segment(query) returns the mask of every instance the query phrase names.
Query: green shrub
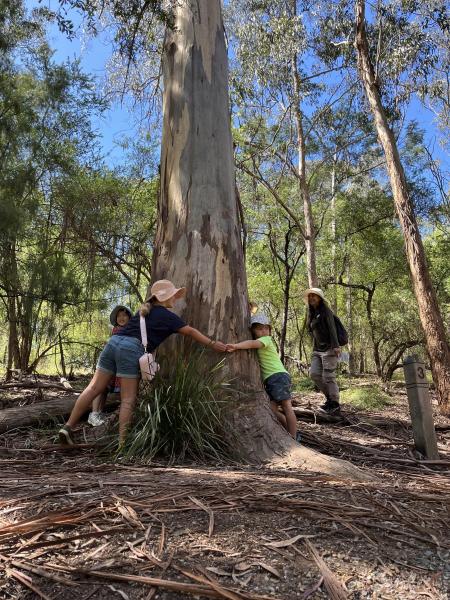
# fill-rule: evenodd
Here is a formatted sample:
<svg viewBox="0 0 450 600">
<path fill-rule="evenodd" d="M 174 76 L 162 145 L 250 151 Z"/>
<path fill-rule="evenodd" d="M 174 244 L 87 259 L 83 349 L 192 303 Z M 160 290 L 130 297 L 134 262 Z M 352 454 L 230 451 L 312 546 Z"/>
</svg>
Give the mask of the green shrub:
<svg viewBox="0 0 450 600">
<path fill-rule="evenodd" d="M 138 459 L 147 463 L 158 454 L 162 454 L 172 462 L 187 457 L 198 460 L 222 459 L 230 454 L 228 447 L 222 435 L 222 414 L 225 403 L 230 391 L 230 385 L 222 377 L 223 360 L 211 368 L 205 360 L 203 352 L 191 354 L 189 359 L 178 358 L 170 373 L 168 382 L 159 377 L 140 394 L 140 403 L 135 422 L 120 453 L 127 459 Z"/>
<path fill-rule="evenodd" d="M 293 387 L 296 392 L 309 391 L 315 391 L 315 385 L 313 381 L 308 377 L 303 376 L 294 374 L 292 377 L 293 383 Z"/>
<path fill-rule="evenodd" d="M 392 400 L 390 396 L 381 390 L 379 386 L 374 384 L 375 385 L 370 385 L 354 387 L 341 391 L 340 395 L 341 401 L 351 404 L 357 408 L 369 410 L 375 410 L 380 409 L 392 403 Z"/>
</svg>

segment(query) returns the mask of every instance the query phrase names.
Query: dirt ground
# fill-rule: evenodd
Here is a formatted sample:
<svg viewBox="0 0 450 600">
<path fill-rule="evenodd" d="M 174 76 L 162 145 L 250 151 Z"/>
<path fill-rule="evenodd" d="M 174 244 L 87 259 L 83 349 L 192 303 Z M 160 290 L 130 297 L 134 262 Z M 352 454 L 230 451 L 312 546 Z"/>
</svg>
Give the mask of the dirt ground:
<svg viewBox="0 0 450 600">
<path fill-rule="evenodd" d="M 298 423 L 305 444 L 321 452 L 346 459 L 377 477 L 370 483 L 358 483 L 292 470 L 279 470 L 231 465 L 179 465 L 170 467 L 157 463 L 150 466 L 104 462 L 92 448 L 64 451 L 53 445 L 47 432 L 30 428 L 1 435 L 0 453 L 0 599 L 86 600 L 90 599 L 171 600 L 180 598 L 281 599 L 351 599 L 410 600 L 424 598 L 439 600 L 450 598 L 450 420 L 435 415 L 441 461 L 438 465 L 418 460 L 413 451 L 405 390 L 399 387 L 391 391 L 391 404 L 376 412 L 359 411 L 348 405 L 343 405 L 344 422 L 321 423 L 313 418 Z M 322 400 L 318 393 L 304 393 L 296 397 L 298 407 L 315 409 Z M 24 397 L 27 403 L 40 400 L 23 391 L 1 395 L 4 408 Z"/>
</svg>

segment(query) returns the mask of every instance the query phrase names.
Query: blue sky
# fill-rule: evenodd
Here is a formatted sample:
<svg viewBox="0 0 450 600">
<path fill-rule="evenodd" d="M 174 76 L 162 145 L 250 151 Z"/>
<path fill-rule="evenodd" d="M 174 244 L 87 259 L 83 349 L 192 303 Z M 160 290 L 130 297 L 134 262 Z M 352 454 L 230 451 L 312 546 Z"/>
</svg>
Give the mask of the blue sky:
<svg viewBox="0 0 450 600">
<path fill-rule="evenodd" d="M 56 25 L 52 25 L 48 31 L 48 40 L 55 53 L 55 59 L 60 62 L 70 59 L 80 59 L 84 71 L 98 78 L 100 83 L 106 77 L 106 64 L 111 55 L 112 47 L 105 34 L 101 34 L 95 38 L 87 39 L 82 30 L 80 16 L 72 10 L 70 16 L 76 27 L 76 37 L 70 41 L 65 34 L 61 33 Z M 123 149 L 118 146 L 118 142 L 125 137 L 133 137 L 137 136 L 136 116 L 125 101 L 123 104 L 116 102 L 107 110 L 102 118 L 95 118 L 93 122 L 95 129 L 100 133 L 101 139 L 102 152 L 108 165 L 115 166 L 123 163 Z M 434 116 L 431 111 L 425 109 L 417 99 L 412 99 L 407 114 L 408 120 L 415 119 L 426 132 L 426 140 L 429 146 L 434 149 L 434 158 L 440 161 L 444 171 L 450 172 L 450 160 L 448 154 L 443 151 L 438 142 L 439 136 L 434 121 Z M 45 0 L 41 3 L 36 0 L 26 0 L 26 5 L 31 8 L 43 5 L 55 9 L 58 4 L 56 0 Z"/>
<path fill-rule="evenodd" d="M 89 38 L 84 35 L 79 15 L 73 11 L 69 14 L 75 25 L 75 37 L 71 40 L 64 34 L 60 32 L 56 24 L 52 25 L 48 30 L 47 39 L 54 53 L 54 57 L 57 62 L 63 62 L 67 60 L 79 59 L 84 71 L 98 79 L 100 87 L 106 76 L 106 66 L 112 51 L 111 44 L 108 40 L 106 35 L 102 34 L 95 38 Z M 115 166 L 123 163 L 123 150 L 118 144 L 123 138 L 136 136 L 135 117 L 125 101 L 122 105 L 118 100 L 104 113 L 103 117 L 93 119 L 94 129 L 100 133 L 101 139 L 102 152 L 108 165 Z M 35 0 L 27 0 L 27 7 L 47 6 L 54 9 L 57 3 L 53 0 L 45 0 L 40 4 Z"/>
</svg>

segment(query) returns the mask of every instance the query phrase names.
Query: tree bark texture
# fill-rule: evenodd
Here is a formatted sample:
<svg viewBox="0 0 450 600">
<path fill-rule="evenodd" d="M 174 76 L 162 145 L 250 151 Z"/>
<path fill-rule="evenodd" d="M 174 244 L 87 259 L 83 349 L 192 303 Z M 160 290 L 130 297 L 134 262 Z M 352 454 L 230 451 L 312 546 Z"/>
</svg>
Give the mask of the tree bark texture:
<svg viewBox="0 0 450 600">
<path fill-rule="evenodd" d="M 308 283 L 309 287 L 318 287 L 319 283 L 318 280 L 316 262 L 316 250 L 315 239 L 316 235 L 309 186 L 307 179 L 306 168 L 306 147 L 301 108 L 300 103 L 301 84 L 297 66 L 297 57 L 294 57 L 292 63 L 295 95 L 294 108 L 297 132 L 298 156 L 298 174 L 300 193 L 302 199 L 305 224 L 305 243 L 306 251 Z"/>
<path fill-rule="evenodd" d="M 338 277 L 337 258 L 337 234 L 336 211 L 336 176 L 337 152 L 335 151 L 333 155 L 333 164 L 331 174 L 331 227 L 332 249 L 332 271 L 333 281 L 337 281 Z M 337 287 L 334 286 L 332 294 L 332 300 L 331 305 L 333 311 L 336 315 L 338 311 L 337 302 Z"/>
<path fill-rule="evenodd" d="M 365 26 L 365 0 L 356 0 L 356 46 L 359 72 L 374 119 L 379 140 L 385 154 L 386 164 L 396 208 L 404 237 L 406 254 L 409 266 L 421 322 L 425 337 L 427 349 L 430 359 L 433 378 L 437 391 L 442 414 L 450 415 L 450 348 L 445 334 L 445 330 L 435 291 L 432 285 L 419 228 L 408 189 L 404 171 L 400 158 L 395 138 L 389 126 L 381 99 L 370 55 Z"/>
<path fill-rule="evenodd" d="M 163 63 L 164 88 L 163 107 L 163 135 L 161 155 L 161 191 L 152 272 L 154 280 L 167 277 L 178 286 L 187 286 L 187 296 L 180 304 L 180 313 L 187 323 L 216 339 L 232 342 L 249 338 L 249 314 L 246 276 L 236 199 L 230 116 L 228 102 L 228 62 L 220 0 L 189 0 L 178 5 L 175 10 L 175 27 L 166 33 Z M 360 476 L 358 470 L 344 461 L 322 456 L 295 443 L 280 426 L 271 412 L 261 384 L 259 369 L 254 352 L 238 351 L 225 357 L 227 374 L 233 381 L 234 396 L 227 411 L 226 431 L 234 442 L 237 454 L 246 461 L 257 463 L 278 458 L 286 462 L 295 456 L 295 464 L 301 468 L 356 477 Z M 160 350 L 170 357 L 172 352 L 181 350 L 179 336 L 174 336 L 174 341 Z"/>
<path fill-rule="evenodd" d="M 352 285 L 351 276 L 350 258 L 346 257 L 346 274 L 348 287 L 346 287 L 346 301 L 347 323 L 348 339 L 349 367 L 349 372 L 352 376 L 356 372 L 355 363 L 355 357 L 353 317 L 353 304 L 351 283 Z"/>
<path fill-rule="evenodd" d="M 15 408 L 8 408 L 0 411 L 0 433 L 52 419 L 60 416 L 64 417 L 69 415 L 77 399 L 79 394 L 72 394 L 49 400 Z"/>
</svg>

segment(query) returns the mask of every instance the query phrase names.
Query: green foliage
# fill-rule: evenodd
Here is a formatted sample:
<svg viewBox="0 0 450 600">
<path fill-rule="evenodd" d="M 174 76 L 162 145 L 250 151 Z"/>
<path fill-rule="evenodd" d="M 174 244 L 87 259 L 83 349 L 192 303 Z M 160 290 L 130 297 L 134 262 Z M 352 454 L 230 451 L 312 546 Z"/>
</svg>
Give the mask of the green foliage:
<svg viewBox="0 0 450 600">
<path fill-rule="evenodd" d="M 96 91 L 96 81 L 82 72 L 77 62 L 56 63 L 45 38 L 47 10 L 38 10 L 28 15 L 21 2 L 2 2 L 3 11 L 0 20 L 0 44 L 5 50 L 0 62 L 0 294 L 9 328 L 9 352 L 5 361 L 10 367 L 30 372 L 44 360 L 59 353 L 59 339 L 65 348 L 66 364 L 83 369 L 91 367 L 102 335 L 92 338 L 92 322 L 99 319 L 98 313 L 130 293 L 138 300 L 150 277 L 151 240 L 154 229 L 158 180 L 148 182 L 106 169 L 96 155 L 97 139 L 90 122 L 106 105 Z M 84 356 L 78 351 L 84 347 Z"/>
<path fill-rule="evenodd" d="M 310 377 L 300 376 L 295 372 L 291 373 L 293 383 L 293 387 L 295 392 L 312 392 L 316 389 L 314 383 Z"/>
<path fill-rule="evenodd" d="M 204 352 L 194 353 L 187 359 L 179 357 L 171 369 L 168 381 L 158 378 L 141 396 L 141 401 L 135 423 L 129 433 L 124 447 L 120 453 L 127 458 L 150 462 L 157 454 L 162 454 L 171 461 L 182 460 L 186 457 L 199 460 L 220 459 L 230 453 L 222 433 L 222 415 L 230 388 L 229 382 L 223 381 L 222 372 L 223 360 L 210 369 L 205 363 Z"/>
<path fill-rule="evenodd" d="M 380 386 L 376 385 L 372 385 L 368 386 L 361 386 L 353 387 L 349 389 L 341 391 L 341 402 L 348 403 L 361 410 L 379 410 L 392 403 L 390 396 L 381 390 Z"/>
</svg>

